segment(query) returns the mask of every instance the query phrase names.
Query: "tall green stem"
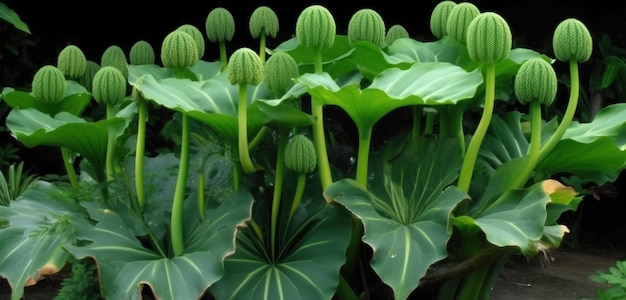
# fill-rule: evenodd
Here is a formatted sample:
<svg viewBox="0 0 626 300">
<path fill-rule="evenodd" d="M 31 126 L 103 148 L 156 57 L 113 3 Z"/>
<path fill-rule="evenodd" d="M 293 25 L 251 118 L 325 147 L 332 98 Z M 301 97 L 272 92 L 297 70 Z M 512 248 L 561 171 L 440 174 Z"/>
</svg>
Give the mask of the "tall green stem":
<svg viewBox="0 0 626 300">
<path fill-rule="evenodd" d="M 64 147 L 61 147 L 61 152 L 65 169 L 66 169 L 67 174 L 72 187 L 77 188 L 78 186 L 78 181 L 76 173 L 73 165 L 72 162 L 71 154 L 68 148 Z"/>
<path fill-rule="evenodd" d="M 135 164 L 135 182 L 137 198 L 140 210 L 144 208 L 145 202 L 144 172 L 144 162 L 145 144 L 146 132 L 147 110 L 147 104 L 145 100 L 139 100 L 138 107 L 138 114 L 137 137 L 136 147 Z"/>
<path fill-rule="evenodd" d="M 114 151 L 116 146 L 116 139 L 113 128 L 110 125 L 108 128 L 108 135 L 106 155 L 106 169 L 107 177 L 106 175 L 107 182 L 112 181 L 115 179 Z M 107 120 L 111 120 L 115 114 L 114 105 L 110 104 L 106 104 L 106 116 Z"/>
<path fill-rule="evenodd" d="M 300 173 L 302 174 L 298 174 L 296 188 L 289 216 L 289 220 L 291 220 L 301 201 L 302 197 L 304 193 L 304 189 L 306 184 L 306 174 Z"/>
<path fill-rule="evenodd" d="M 275 254 L 277 227 L 279 213 L 285 172 L 284 152 L 288 139 L 288 131 L 279 128 L 279 133 L 277 149 L 277 153 L 275 173 L 274 190 L 272 205 L 270 230 L 271 250 L 272 258 L 276 257 Z"/>
<path fill-rule="evenodd" d="M 220 41 L 219 44 L 219 48 L 220 58 L 222 65 L 222 66 L 221 70 L 224 71 L 226 70 L 228 63 L 228 59 L 226 49 L 226 45 L 225 41 Z"/>
<path fill-rule="evenodd" d="M 324 190 L 331 185 L 333 181 L 326 147 L 324 128 L 323 105 L 313 98 L 311 102 L 311 113 L 315 120 L 315 124 L 313 126 L 313 137 L 318 159 L 318 169 L 322 187 Z M 315 50 L 315 73 L 323 73 L 321 51 L 318 49 Z"/>
<path fill-rule="evenodd" d="M 530 105 L 531 127 L 531 134 L 530 143 L 527 156 L 528 158 L 524 171 L 517 177 L 519 181 L 514 188 L 523 187 L 530 176 L 536 165 L 538 158 L 540 149 L 541 139 L 541 128 L 542 124 L 541 111 L 541 103 L 534 101 L 529 103 Z"/>
<path fill-rule="evenodd" d="M 182 130 L 179 171 L 176 184 L 171 216 L 171 239 L 174 255 L 177 256 L 181 255 L 184 249 L 183 230 L 183 218 L 184 200 L 186 192 L 188 172 L 189 163 L 190 141 L 190 124 L 189 117 L 182 113 Z"/>
<path fill-rule="evenodd" d="M 266 53 L 265 54 L 266 44 L 266 35 L 263 31 L 259 36 L 260 40 L 259 56 L 260 58 L 262 63 L 265 63 Z"/>
<path fill-rule="evenodd" d="M 239 156 L 240 162 L 245 173 L 252 173 L 256 170 L 249 155 L 248 146 L 247 123 L 247 84 L 240 84 L 239 87 L 238 119 L 238 146 Z"/>
<path fill-rule="evenodd" d="M 423 108 L 422 106 L 416 106 L 418 105 L 414 106 L 413 107 L 413 115 L 412 138 L 416 138 L 420 136 L 421 132 L 421 123 Z"/>
<path fill-rule="evenodd" d="M 357 162 L 356 181 L 364 187 L 367 187 L 368 167 L 369 154 L 370 150 L 372 129 L 373 128 L 369 127 L 362 130 L 359 135 L 359 140 Z"/>
</svg>

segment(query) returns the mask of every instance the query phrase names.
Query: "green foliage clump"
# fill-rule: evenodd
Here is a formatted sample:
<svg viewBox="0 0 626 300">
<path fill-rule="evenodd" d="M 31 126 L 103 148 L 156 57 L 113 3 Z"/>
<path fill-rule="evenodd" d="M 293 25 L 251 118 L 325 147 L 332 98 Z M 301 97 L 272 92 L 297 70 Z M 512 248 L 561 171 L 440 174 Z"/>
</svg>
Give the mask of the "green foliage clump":
<svg viewBox="0 0 626 300">
<path fill-rule="evenodd" d="M 232 54 L 227 67 L 228 77 L 231 84 L 248 85 L 246 84 L 257 85 L 263 80 L 263 71 L 264 67 L 258 54 L 250 48 L 243 47 L 243 48 L 238 49 Z"/>
<path fill-rule="evenodd" d="M 103 66 L 95 75 L 93 81 L 93 97 L 98 102 L 113 105 L 120 103 L 125 96 L 127 85 L 126 79 L 120 70 L 112 66 Z"/>
<path fill-rule="evenodd" d="M 128 77 L 128 61 L 125 53 L 121 47 L 116 45 L 112 45 L 107 47 L 103 53 L 101 57 L 101 61 L 100 63 L 101 67 L 112 66 L 118 69 L 125 76 L 123 77 Z"/>
<path fill-rule="evenodd" d="M 402 38 L 409 38 L 410 36 L 406 28 L 399 24 L 395 24 L 388 29 L 385 37 L 385 41 L 387 45 L 391 45 L 395 40 Z"/>
<path fill-rule="evenodd" d="M 260 6 L 254 10 L 250 18 L 249 23 L 249 29 L 252 37 L 255 39 L 259 38 L 262 33 L 273 38 L 276 37 L 279 30 L 279 20 L 275 12 L 270 8 L 266 6 Z"/>
<path fill-rule="evenodd" d="M 560 23 L 555 30 L 553 37 L 553 50 L 557 59 L 564 62 L 572 60 L 578 62 L 586 62 L 590 58 L 593 48 L 593 43 L 591 35 L 586 26 L 579 20 L 572 18 L 568 18 Z"/>
<path fill-rule="evenodd" d="M 144 40 L 140 40 L 135 42 L 131 48 L 129 54 L 130 65 L 141 65 L 154 64 L 156 59 L 154 49 L 150 43 Z"/>
<path fill-rule="evenodd" d="M 296 36 L 300 44 L 306 47 L 321 49 L 326 49 L 331 47 L 334 42 L 336 31 L 336 24 L 334 18 L 328 9 L 320 5 L 311 5 L 303 10 L 299 16 L 296 23 Z"/>
<path fill-rule="evenodd" d="M 161 54 L 161 60 L 164 67 L 173 68 L 189 67 L 195 65 L 199 59 L 197 47 L 193 37 L 184 31 L 174 30 L 167 35 L 162 43 Z"/>
<path fill-rule="evenodd" d="M 198 59 L 200 59 L 204 56 L 205 50 L 205 44 L 204 37 L 201 32 L 196 26 L 189 24 L 185 24 L 178 27 L 178 30 L 181 30 L 189 34 L 193 39 L 196 44 L 198 55 Z"/>
<path fill-rule="evenodd" d="M 93 83 L 93 79 L 95 75 L 101 67 L 100 66 L 97 62 L 91 60 L 87 60 L 86 62 L 86 66 L 85 71 L 82 76 L 81 76 L 75 80 L 89 91 L 92 91 Z"/>
<path fill-rule="evenodd" d="M 446 26 L 446 31 L 448 36 L 461 43 L 464 44 L 466 43 L 466 35 L 467 29 L 472 20 L 480 14 L 480 10 L 473 4 L 468 2 L 463 2 L 454 6 L 450 11 L 447 19 Z"/>
<path fill-rule="evenodd" d="M 611 287 L 596 289 L 596 295 L 598 300 L 617 300 L 626 298 L 626 261 L 617 261 L 616 266 L 610 267 L 608 273 L 603 272 L 598 270 L 594 275 L 590 276 L 590 279 L 595 282 L 611 285 L 609 286 Z"/>
<path fill-rule="evenodd" d="M 516 75 L 514 85 L 515 93 L 520 103 L 527 104 L 530 102 L 537 102 L 544 105 L 551 105 L 556 97 L 558 81 L 556 74 L 550 63 L 541 58 L 531 58 L 523 63 L 520 67 Z"/>
<path fill-rule="evenodd" d="M 433 35 L 438 39 L 442 38 L 442 37 L 447 35 L 447 26 L 448 19 L 450 12 L 457 4 L 453 1 L 446 0 L 438 3 L 433 10 L 431 14 L 430 21 L 430 28 Z"/>
<path fill-rule="evenodd" d="M 214 42 L 218 42 L 231 41 L 234 35 L 235 31 L 235 23 L 233 15 L 226 9 L 222 7 L 217 7 L 210 11 L 207 17 L 205 25 L 206 34 L 209 41 Z"/>
<path fill-rule="evenodd" d="M 472 60 L 491 64 L 502 61 L 507 58 L 511 50 L 512 44 L 512 36 L 511 31 L 506 21 L 498 14 L 491 12 L 487 12 L 478 15 L 470 23 L 467 29 L 466 38 L 466 43 L 469 55 Z"/>
<path fill-rule="evenodd" d="M 67 90 L 67 86 L 64 75 L 58 68 L 52 65 L 46 65 L 39 69 L 34 75 L 32 83 L 32 93 L 37 98 L 47 102 L 57 102 L 63 99 Z"/>
<path fill-rule="evenodd" d="M 71 259 L 71 276 L 66 278 L 61 282 L 61 286 L 54 300 L 78 299 L 83 300 L 96 300 L 103 299 L 100 293 L 97 265 L 93 261 L 85 259 L 83 260 Z"/>
<path fill-rule="evenodd" d="M 75 79 L 78 78 L 84 74 L 86 67 L 86 56 L 80 48 L 75 45 L 67 45 L 59 54 L 57 60 L 57 68 L 66 76 L 71 79 Z"/>
<path fill-rule="evenodd" d="M 348 25 L 348 39 L 351 44 L 363 40 L 368 41 L 379 47 L 383 48 L 385 41 L 385 26 L 384 21 L 378 12 L 372 9 L 365 8 L 357 11 L 351 18 Z"/>
<path fill-rule="evenodd" d="M 290 139 L 285 148 L 285 167 L 299 174 L 307 174 L 315 170 L 316 166 L 317 158 L 314 144 L 312 142 L 309 138 L 302 134 L 298 134 Z"/>
<path fill-rule="evenodd" d="M 266 62 L 264 65 L 264 82 L 267 87 L 278 95 L 282 95 L 290 89 L 295 83 L 293 79 L 299 77 L 299 71 L 297 63 L 294 58 L 285 52 L 275 52 Z"/>
</svg>

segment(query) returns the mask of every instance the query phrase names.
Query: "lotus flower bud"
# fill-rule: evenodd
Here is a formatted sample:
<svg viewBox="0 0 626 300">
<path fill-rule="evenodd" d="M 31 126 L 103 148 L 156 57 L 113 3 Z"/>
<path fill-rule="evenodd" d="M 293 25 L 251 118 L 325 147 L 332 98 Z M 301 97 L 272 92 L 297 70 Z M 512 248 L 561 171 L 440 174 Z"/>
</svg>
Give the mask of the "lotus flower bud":
<svg viewBox="0 0 626 300">
<path fill-rule="evenodd" d="M 115 105 L 121 102 L 125 96 L 127 85 L 126 78 L 119 69 L 112 66 L 103 66 L 95 75 L 93 81 L 93 97 L 97 102 L 109 105 Z"/>
<path fill-rule="evenodd" d="M 100 68 L 100 65 L 94 61 L 88 60 L 86 62 L 86 66 L 84 74 L 81 77 L 77 78 L 77 82 L 83 86 L 89 91 L 92 91 L 93 83 L 93 79 L 95 75 Z"/>
<path fill-rule="evenodd" d="M 385 40 L 385 25 L 381 16 L 374 10 L 365 8 L 357 11 L 351 18 L 348 25 L 348 36 L 350 44 L 363 40 L 368 41 L 381 48 L 384 46 Z"/>
<path fill-rule="evenodd" d="M 214 42 L 220 42 L 231 41 L 234 35 L 235 29 L 235 23 L 234 19 L 232 15 L 229 11 L 221 7 L 219 7 L 214 9 L 208 14 L 205 25 L 205 28 L 209 41 Z"/>
<path fill-rule="evenodd" d="M 495 63 L 503 60 L 507 58 L 511 50 L 512 44 L 512 36 L 511 31 L 506 21 L 498 14 L 491 12 L 487 12 L 479 15 L 470 23 L 467 29 L 467 33 L 466 42 L 469 56 L 472 60 L 487 63 Z"/>
<path fill-rule="evenodd" d="M 299 174 L 307 174 L 315 170 L 317 161 L 316 151 L 314 145 L 311 140 L 304 135 L 300 134 L 290 139 L 285 148 L 285 167 Z"/>
<path fill-rule="evenodd" d="M 586 62 L 592 54 L 593 44 L 592 38 L 586 26 L 580 21 L 576 19 L 570 18 L 560 23 L 555 30 L 553 37 L 553 50 L 557 59 L 561 61 L 569 61 Z"/>
<path fill-rule="evenodd" d="M 35 97 L 44 101 L 51 102 L 57 102 L 63 99 L 67 90 L 66 80 L 62 72 L 56 67 L 52 65 L 45 65 L 36 72 L 33 78 L 32 85 L 32 92 Z"/>
<path fill-rule="evenodd" d="M 191 35 L 196 44 L 198 55 L 198 60 L 202 58 L 204 56 L 205 50 L 205 44 L 204 37 L 199 29 L 193 25 L 189 24 L 184 24 L 179 27 L 178 30 L 181 30 Z"/>
<path fill-rule="evenodd" d="M 236 50 L 231 56 L 227 67 L 228 77 L 231 84 L 246 85 L 248 84 L 255 85 L 259 84 L 263 79 L 263 64 L 259 56 L 256 52 L 249 48 L 243 48 Z"/>
<path fill-rule="evenodd" d="M 75 79 L 83 75 L 85 71 L 86 65 L 86 58 L 82 50 L 78 47 L 74 45 L 67 45 L 59 54 L 57 60 L 57 67 L 66 77 L 71 79 Z"/>
<path fill-rule="evenodd" d="M 294 84 L 294 78 L 299 77 L 299 71 L 297 63 L 294 58 L 285 52 L 276 52 L 267 60 L 264 66 L 264 82 L 268 88 L 277 94 L 282 95 L 288 91 Z"/>
<path fill-rule="evenodd" d="M 385 41 L 387 45 L 391 45 L 395 40 L 402 38 L 409 38 L 410 36 L 408 32 L 402 25 L 396 24 L 389 28 L 386 34 Z"/>
<path fill-rule="evenodd" d="M 525 104 L 532 102 L 539 102 L 539 103 L 547 106 L 553 103 L 556 96 L 558 80 L 555 72 L 552 66 L 548 62 L 541 58 L 532 58 L 525 61 L 520 67 L 515 77 L 514 87 L 515 93 L 520 103 Z"/>
<path fill-rule="evenodd" d="M 299 16 L 296 23 L 296 36 L 300 44 L 304 46 L 319 49 L 323 49 L 330 48 L 334 43 L 336 32 L 336 24 L 332 15 L 328 9 L 320 5 L 311 5 L 303 10 Z"/>
<path fill-rule="evenodd" d="M 446 26 L 446 31 L 448 36 L 461 43 L 464 44 L 466 43 L 466 36 L 467 28 L 473 19 L 479 15 L 480 13 L 479 9 L 473 4 L 468 2 L 463 2 L 456 5 L 450 10 L 447 21 Z"/>
<path fill-rule="evenodd" d="M 442 1 L 436 5 L 432 12 L 430 19 L 430 28 L 433 35 L 438 39 L 442 38 L 442 37 L 447 35 L 447 22 L 450 12 L 457 4 L 453 1 Z"/>
<path fill-rule="evenodd" d="M 128 77 L 128 61 L 125 53 L 120 47 L 116 45 L 112 45 L 107 48 L 104 52 L 101 58 L 101 64 L 100 62 L 101 67 L 112 66 L 116 68 L 121 71 L 124 77 Z"/>
<path fill-rule="evenodd" d="M 139 40 L 133 44 L 129 53 L 129 59 L 131 65 L 142 65 L 155 64 L 155 53 L 153 48 L 151 44 L 144 40 Z"/>
<path fill-rule="evenodd" d="M 193 37 L 184 31 L 178 30 L 174 30 L 167 35 L 162 43 L 161 54 L 161 60 L 164 67 L 173 68 L 189 67 L 195 65 L 199 59 L 197 47 Z"/>
<path fill-rule="evenodd" d="M 275 12 L 270 8 L 266 6 L 261 6 L 254 10 L 250 18 L 249 23 L 249 29 L 252 36 L 255 39 L 259 38 L 262 32 L 267 36 L 274 38 L 277 34 L 279 30 L 279 21 L 277 16 Z"/>
</svg>

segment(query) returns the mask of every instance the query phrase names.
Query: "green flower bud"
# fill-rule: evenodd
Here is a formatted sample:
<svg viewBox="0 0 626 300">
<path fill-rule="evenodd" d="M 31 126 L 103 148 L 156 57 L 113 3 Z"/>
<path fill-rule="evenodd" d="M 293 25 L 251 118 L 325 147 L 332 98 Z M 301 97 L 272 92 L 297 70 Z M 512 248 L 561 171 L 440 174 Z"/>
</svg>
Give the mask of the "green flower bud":
<svg viewBox="0 0 626 300">
<path fill-rule="evenodd" d="M 241 85 L 245 84 L 258 85 L 263 79 L 263 64 L 259 56 L 256 52 L 249 48 L 244 47 L 237 50 L 231 55 L 227 68 L 228 78 L 231 84 L 236 84 Z"/>
<path fill-rule="evenodd" d="M 57 60 L 57 68 L 66 76 L 71 79 L 75 79 L 83 75 L 85 71 L 86 65 L 86 58 L 82 50 L 78 47 L 74 45 L 67 45 L 59 54 Z"/>
<path fill-rule="evenodd" d="M 208 39 L 212 42 L 220 42 L 231 41 L 234 35 L 235 29 L 235 23 L 234 19 L 232 15 L 229 11 L 221 7 L 219 7 L 214 9 L 208 14 L 205 25 L 205 29 L 207 34 Z"/>
<path fill-rule="evenodd" d="M 178 30 L 181 30 L 191 35 L 195 42 L 197 47 L 198 56 L 198 60 L 202 58 L 204 56 L 205 50 L 205 44 L 204 37 L 199 29 L 193 25 L 189 24 L 184 24 L 179 27 Z"/>
<path fill-rule="evenodd" d="M 124 77 L 128 77 L 128 61 L 125 53 L 120 47 L 116 45 L 112 45 L 107 48 L 104 52 L 102 56 L 100 65 L 103 67 L 108 66 L 112 66 L 116 68 L 121 71 Z"/>
<path fill-rule="evenodd" d="M 520 103 L 525 104 L 532 102 L 538 102 L 546 106 L 552 104 L 556 97 L 558 80 L 555 72 L 551 64 L 541 58 L 531 58 L 522 63 L 515 77 L 514 87 L 515 93 Z"/>
<path fill-rule="evenodd" d="M 92 91 L 92 87 L 93 79 L 95 75 L 100 68 L 100 64 L 99 66 L 95 61 L 87 60 L 86 62 L 86 66 L 84 74 L 81 77 L 77 78 L 77 82 L 86 88 L 88 91 Z"/>
<path fill-rule="evenodd" d="M 466 34 L 467 28 L 473 19 L 479 15 L 480 13 L 479 9 L 473 4 L 468 2 L 463 2 L 456 5 L 450 10 L 446 24 L 446 31 L 448 36 L 461 43 L 464 44 L 466 43 Z"/>
<path fill-rule="evenodd" d="M 57 102 L 63 99 L 67 90 L 66 80 L 62 72 L 56 67 L 52 65 L 45 65 L 36 72 L 33 78 L 32 85 L 32 92 L 35 97 L 44 101 L 51 102 Z"/>
<path fill-rule="evenodd" d="M 381 16 L 374 10 L 365 8 L 357 11 L 351 18 L 348 25 L 348 36 L 350 44 L 363 40 L 368 41 L 381 48 L 384 46 L 385 40 L 385 25 Z"/>
<path fill-rule="evenodd" d="M 300 44 L 306 47 L 310 47 L 320 49 L 330 48 L 334 43 L 336 32 L 336 24 L 332 15 L 328 9 L 320 5 L 311 5 L 303 10 L 299 16 L 296 23 L 296 36 Z"/>
<path fill-rule="evenodd" d="M 266 6 L 261 6 L 254 10 L 250 18 L 249 23 L 249 29 L 251 34 L 254 39 L 258 39 L 262 32 L 267 36 L 274 38 L 277 34 L 279 30 L 279 21 L 277 16 L 275 12 L 270 8 Z"/>
<path fill-rule="evenodd" d="M 195 65 L 199 59 L 197 47 L 193 37 L 184 31 L 178 30 L 174 30 L 167 35 L 162 43 L 161 54 L 161 60 L 164 67 L 173 68 L 189 67 Z"/>
<path fill-rule="evenodd" d="M 555 30 L 553 37 L 553 50 L 557 59 L 561 61 L 569 61 L 586 62 L 592 54 L 593 44 L 592 38 L 586 26 L 580 21 L 576 19 L 570 18 L 560 23 Z"/>
<path fill-rule="evenodd" d="M 104 103 L 108 105 L 115 105 L 121 102 L 125 97 L 127 85 L 126 78 L 119 69 L 112 66 L 103 66 L 95 75 L 93 81 L 93 91 L 92 93 L 95 100 L 100 103 Z"/>
<path fill-rule="evenodd" d="M 282 95 L 285 93 L 295 84 L 294 79 L 299 76 L 299 69 L 295 59 L 285 52 L 276 52 L 267 60 L 264 66 L 264 82 L 267 87 L 278 95 Z"/>
<path fill-rule="evenodd" d="M 142 65 L 155 64 L 155 53 L 153 48 L 151 44 L 144 40 L 139 40 L 133 44 L 129 53 L 129 59 L 131 65 Z"/>
<path fill-rule="evenodd" d="M 511 31 L 506 21 L 498 14 L 491 12 L 487 12 L 479 15 L 471 21 L 467 29 L 467 33 L 466 42 L 469 56 L 472 60 L 491 64 L 501 61 L 507 58 L 511 50 L 512 44 L 512 36 Z"/>
<path fill-rule="evenodd" d="M 310 139 L 304 135 L 299 134 L 290 139 L 285 148 L 285 167 L 299 174 L 307 174 L 315 170 L 317 161 L 316 151 L 314 145 Z"/>
<path fill-rule="evenodd" d="M 409 38 L 410 36 L 408 32 L 402 25 L 397 24 L 392 26 L 388 29 L 388 30 L 386 34 L 385 41 L 387 45 L 391 45 L 395 40 L 402 38 Z"/>
<path fill-rule="evenodd" d="M 436 5 L 431 14 L 430 21 L 430 28 L 433 35 L 438 39 L 442 38 L 443 36 L 447 35 L 447 23 L 450 12 L 457 4 L 453 1 L 442 1 Z"/>
</svg>

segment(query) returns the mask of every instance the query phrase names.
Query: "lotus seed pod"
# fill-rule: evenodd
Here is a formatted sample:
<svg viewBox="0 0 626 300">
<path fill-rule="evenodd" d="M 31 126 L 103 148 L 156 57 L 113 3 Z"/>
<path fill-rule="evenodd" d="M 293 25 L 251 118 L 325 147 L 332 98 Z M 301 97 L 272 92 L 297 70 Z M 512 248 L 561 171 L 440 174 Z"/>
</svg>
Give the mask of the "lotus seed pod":
<svg viewBox="0 0 626 300">
<path fill-rule="evenodd" d="M 553 103 L 556 96 L 558 80 L 552 65 L 543 59 L 539 58 L 532 58 L 525 61 L 520 67 L 515 77 L 514 87 L 515 93 L 520 103 L 525 104 L 532 102 L 539 102 L 539 103 L 547 106 Z"/>
<path fill-rule="evenodd" d="M 310 139 L 304 135 L 300 134 L 291 138 L 285 147 L 285 167 L 299 174 L 307 174 L 315 170 L 317 159 L 316 153 L 314 145 Z"/>
<path fill-rule="evenodd" d="M 491 12 L 487 12 L 479 15 L 470 23 L 467 29 L 467 33 L 466 42 L 469 56 L 473 61 L 484 62 L 490 64 L 502 61 L 507 58 L 511 50 L 512 44 L 512 36 L 511 31 L 506 21 L 498 14 Z"/>
<path fill-rule="evenodd" d="M 336 24 L 334 18 L 328 9 L 320 5 L 311 5 L 303 10 L 299 16 L 296 23 L 296 36 L 300 44 L 304 46 L 319 49 L 323 49 L 330 48 L 334 43 L 336 32 Z"/>
<path fill-rule="evenodd" d="M 263 79 L 263 64 L 258 54 L 250 48 L 243 47 L 235 51 L 231 56 L 227 67 L 228 77 L 231 84 L 246 85 L 248 84 L 255 85 L 259 84 Z"/>
<path fill-rule="evenodd" d="M 564 62 L 569 61 L 586 62 L 592 54 L 593 44 L 592 38 L 586 26 L 580 21 L 573 18 L 569 18 L 560 23 L 555 30 L 553 37 L 553 50 L 557 59 Z"/>
<path fill-rule="evenodd" d="M 384 47 L 385 39 L 385 32 L 386 28 L 382 17 L 374 10 L 366 8 L 357 11 L 351 18 L 348 25 L 348 37 L 350 44 L 363 40 L 368 41 L 380 48 Z"/>
<path fill-rule="evenodd" d="M 112 45 L 107 48 L 104 52 L 101 58 L 101 64 L 100 62 L 101 67 L 112 66 L 116 68 L 121 71 L 126 78 L 128 75 L 128 61 L 125 53 L 120 47 L 116 45 Z"/>
<path fill-rule="evenodd" d="M 62 72 L 56 67 L 52 65 L 45 65 L 36 72 L 33 78 L 32 85 L 32 93 L 37 98 L 47 102 L 57 102 L 63 99 L 67 90 L 66 80 Z"/>
<path fill-rule="evenodd" d="M 198 60 L 200 59 L 204 56 L 205 50 L 205 42 L 204 37 L 199 29 L 193 25 L 189 24 L 184 24 L 179 27 L 178 30 L 181 30 L 191 35 L 195 42 L 197 47 L 198 56 Z"/>
<path fill-rule="evenodd" d="M 131 65 L 144 65 L 155 64 L 155 53 L 153 48 L 151 44 L 144 40 L 139 40 L 133 44 L 129 53 L 129 59 Z"/>
<path fill-rule="evenodd" d="M 285 52 L 276 52 L 267 60 L 264 66 L 264 83 L 269 89 L 279 95 L 284 95 L 295 83 L 293 79 L 299 77 L 299 71 L 297 63 L 294 58 Z"/>
<path fill-rule="evenodd" d="M 214 42 L 220 42 L 231 41 L 234 35 L 235 29 L 235 23 L 234 19 L 232 15 L 229 11 L 221 7 L 219 7 L 214 9 L 208 14 L 205 25 L 205 28 L 209 41 Z"/>
<path fill-rule="evenodd" d="M 92 91 L 93 81 L 93 79 L 95 75 L 100 68 L 100 65 L 94 61 L 88 60 L 86 62 L 86 66 L 84 74 L 81 77 L 77 78 L 77 82 L 86 88 L 88 91 Z"/>
<path fill-rule="evenodd" d="M 185 32 L 178 30 L 174 30 L 167 35 L 162 43 L 161 54 L 161 60 L 164 67 L 171 68 L 176 68 L 189 67 L 195 65 L 199 59 L 197 46 L 192 36 Z"/>
<path fill-rule="evenodd" d="M 385 41 L 387 45 L 391 45 L 395 40 L 402 38 L 409 38 L 410 36 L 408 32 L 402 25 L 397 24 L 392 26 L 388 29 L 388 30 L 386 34 Z"/>
<path fill-rule="evenodd" d="M 59 54 L 57 60 L 57 67 L 67 78 L 74 79 L 78 78 L 84 74 L 86 66 L 86 58 L 82 50 L 78 47 L 74 45 L 67 45 Z"/>
<path fill-rule="evenodd" d="M 480 13 L 479 9 L 473 4 L 468 2 L 463 2 L 456 5 L 450 10 L 446 24 L 446 31 L 448 36 L 461 43 L 464 44 L 466 43 L 466 36 L 467 28 L 473 19 L 479 15 Z"/>
<path fill-rule="evenodd" d="M 125 96 L 127 87 L 126 77 L 122 73 L 120 70 L 112 66 L 103 66 L 95 75 L 93 81 L 93 91 L 92 93 L 94 98 L 97 102 L 109 105 L 115 105 L 121 102 Z"/>
<path fill-rule="evenodd" d="M 258 39 L 262 32 L 267 36 L 274 38 L 277 34 L 279 30 L 279 21 L 277 16 L 275 12 L 270 8 L 266 6 L 261 6 L 254 10 L 250 18 L 249 23 L 249 29 L 251 34 L 254 39 Z"/>
<path fill-rule="evenodd" d="M 430 19 L 430 28 L 433 35 L 438 39 L 442 38 L 442 37 L 447 35 L 447 23 L 450 12 L 457 4 L 453 1 L 442 1 L 436 5 L 432 12 Z"/>
</svg>

